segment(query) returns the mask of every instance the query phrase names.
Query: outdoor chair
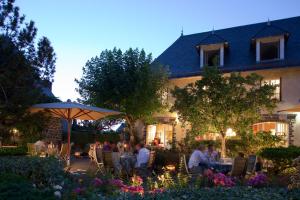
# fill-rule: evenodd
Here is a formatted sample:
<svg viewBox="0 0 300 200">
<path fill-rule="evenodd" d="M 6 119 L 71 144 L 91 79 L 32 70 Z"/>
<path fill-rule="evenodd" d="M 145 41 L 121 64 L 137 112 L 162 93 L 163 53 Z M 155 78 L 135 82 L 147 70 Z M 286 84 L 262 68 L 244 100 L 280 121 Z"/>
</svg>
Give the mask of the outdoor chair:
<svg viewBox="0 0 300 200">
<path fill-rule="evenodd" d="M 255 171 L 257 160 L 257 156 L 255 155 L 249 155 L 248 158 L 247 163 L 246 174 L 249 174 L 250 175 L 254 173 Z"/>
<path fill-rule="evenodd" d="M 155 159 L 156 153 L 155 151 L 150 151 L 149 162 L 148 160 L 147 168 L 151 170 L 152 171 Z"/>
<path fill-rule="evenodd" d="M 188 166 L 188 163 L 187 158 L 185 154 L 183 154 L 181 158 L 182 160 L 183 158 L 184 166 L 185 170 L 187 174 L 190 178 L 195 177 L 197 174 L 191 172 Z"/>
<path fill-rule="evenodd" d="M 36 156 L 37 154 L 36 148 L 34 144 L 35 143 L 27 143 L 28 152 L 27 153 L 32 156 Z"/>
<path fill-rule="evenodd" d="M 236 157 L 233 162 L 232 169 L 230 173 L 231 176 L 236 177 L 244 177 L 246 169 L 246 167 L 247 159 L 245 158 L 240 157 Z"/>
<path fill-rule="evenodd" d="M 67 143 L 63 143 L 61 146 L 61 149 L 59 155 L 60 159 L 65 160 L 63 161 L 67 161 L 68 157 L 68 144 Z"/>
<path fill-rule="evenodd" d="M 103 151 L 105 152 L 102 152 L 103 158 L 103 162 L 106 170 L 110 171 L 114 169 L 113 161 L 112 157 L 112 153 L 111 151 L 107 152 Z"/>
<path fill-rule="evenodd" d="M 97 170 L 95 174 L 96 174 L 100 171 L 103 175 L 105 171 L 103 160 L 102 149 L 98 148 L 100 149 L 92 150 L 94 151 L 96 155 L 94 159 L 95 162 L 97 167 Z"/>
</svg>

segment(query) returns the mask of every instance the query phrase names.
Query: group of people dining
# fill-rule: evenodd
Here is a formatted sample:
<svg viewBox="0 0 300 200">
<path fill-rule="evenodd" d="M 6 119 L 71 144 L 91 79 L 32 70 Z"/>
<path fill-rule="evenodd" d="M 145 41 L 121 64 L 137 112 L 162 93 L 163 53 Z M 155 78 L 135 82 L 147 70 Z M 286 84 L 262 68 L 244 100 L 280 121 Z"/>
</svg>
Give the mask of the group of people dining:
<svg viewBox="0 0 300 200">
<path fill-rule="evenodd" d="M 198 148 L 194 150 L 189 159 L 188 166 L 189 170 L 193 173 L 201 173 L 203 170 L 212 166 L 216 163 L 220 161 L 220 153 L 215 150 L 213 145 L 211 144 L 208 145 L 206 150 L 206 146 L 202 144 L 198 146 Z"/>
<path fill-rule="evenodd" d="M 237 160 L 244 160 L 245 165 L 241 165 L 242 167 L 242 173 L 246 172 L 247 168 L 247 162 L 252 163 L 250 166 L 249 170 L 253 169 L 256 173 L 257 172 L 261 171 L 263 163 L 261 158 L 256 156 L 255 154 L 251 155 L 250 154 L 248 158 L 245 158 L 245 155 L 241 152 L 239 152 L 237 156 L 233 159 L 227 158 L 220 159 L 220 154 L 219 152 L 215 150 L 214 146 L 211 144 L 209 144 L 206 149 L 206 145 L 200 144 L 197 149 L 194 150 L 189 159 L 188 166 L 189 169 L 191 173 L 196 174 L 201 174 L 207 169 L 212 169 L 219 172 L 225 173 L 225 174 L 229 172 L 233 169 L 234 165 Z M 253 158 L 251 161 L 250 156 Z"/>
<path fill-rule="evenodd" d="M 106 153 L 104 152 L 110 152 L 112 157 L 114 172 L 118 174 L 123 170 L 128 174 L 132 174 L 134 169 L 139 169 L 147 167 L 149 161 L 150 155 L 150 150 L 145 147 L 144 144 L 140 143 L 136 144 L 134 147 L 126 141 L 113 142 L 111 141 L 105 141 L 101 143 L 97 141 L 95 143 L 90 145 L 89 156 L 92 160 L 95 160 L 95 156 L 97 156 L 98 162 L 103 162 L 103 157 L 98 156 Z"/>
</svg>

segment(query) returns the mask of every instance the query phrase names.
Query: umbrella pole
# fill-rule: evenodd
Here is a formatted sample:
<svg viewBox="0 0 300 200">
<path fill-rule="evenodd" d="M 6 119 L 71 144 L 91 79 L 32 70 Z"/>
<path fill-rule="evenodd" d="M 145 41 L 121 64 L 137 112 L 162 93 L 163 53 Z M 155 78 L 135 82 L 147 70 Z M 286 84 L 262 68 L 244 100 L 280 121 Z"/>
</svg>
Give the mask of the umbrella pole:
<svg viewBox="0 0 300 200">
<path fill-rule="evenodd" d="M 71 126 L 72 120 L 68 119 L 68 144 L 67 159 L 67 166 L 70 166 L 70 159 L 71 149 L 70 140 L 71 130 Z"/>
</svg>

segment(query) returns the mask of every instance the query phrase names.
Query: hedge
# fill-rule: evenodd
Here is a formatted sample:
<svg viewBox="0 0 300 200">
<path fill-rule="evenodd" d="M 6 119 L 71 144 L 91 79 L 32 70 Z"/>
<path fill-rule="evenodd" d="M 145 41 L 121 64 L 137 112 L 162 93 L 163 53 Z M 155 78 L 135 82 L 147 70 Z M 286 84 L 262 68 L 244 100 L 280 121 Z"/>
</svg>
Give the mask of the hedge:
<svg viewBox="0 0 300 200">
<path fill-rule="evenodd" d="M 23 177 L 18 175 L 12 174 L 1 174 L 0 177 L 0 199 L 7 200 L 5 199 L 26 200 L 41 200 L 39 199 L 48 200 L 55 200 L 52 190 L 48 188 L 46 189 L 40 189 L 33 187 L 32 183 L 30 181 Z"/>
<path fill-rule="evenodd" d="M 11 157 L 0 157 L 0 175 L 8 173 L 15 174 L 23 177 L 31 181 L 37 185 L 45 185 L 60 184 L 63 180 L 65 175 L 62 164 L 58 159 L 52 157 L 44 158 L 37 157 L 17 156 Z"/>
<path fill-rule="evenodd" d="M 291 146 L 289 147 L 284 147 L 268 148 L 262 149 L 259 153 L 260 156 L 265 159 L 272 161 L 274 165 L 274 171 L 277 173 L 284 169 L 289 167 L 294 159 L 300 156 L 300 147 Z"/>
<path fill-rule="evenodd" d="M 17 146 L 19 147 L 1 147 L 0 150 L 0 156 L 10 156 L 25 155 L 27 154 L 27 147 L 21 146 Z"/>
</svg>

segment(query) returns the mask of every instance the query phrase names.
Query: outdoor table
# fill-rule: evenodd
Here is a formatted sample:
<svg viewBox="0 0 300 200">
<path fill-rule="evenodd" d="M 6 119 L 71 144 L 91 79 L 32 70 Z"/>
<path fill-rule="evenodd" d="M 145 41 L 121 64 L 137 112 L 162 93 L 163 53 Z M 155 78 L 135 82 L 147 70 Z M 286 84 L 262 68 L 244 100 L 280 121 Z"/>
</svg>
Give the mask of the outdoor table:
<svg viewBox="0 0 300 200">
<path fill-rule="evenodd" d="M 211 168 L 217 172 L 220 172 L 225 174 L 231 171 L 232 167 L 232 163 L 226 163 L 216 162 L 211 164 Z"/>
<path fill-rule="evenodd" d="M 136 157 L 135 155 L 125 154 L 126 155 L 121 155 L 120 158 L 120 163 L 122 167 L 125 171 L 127 174 L 127 175 L 131 174 L 132 170 L 133 171 L 136 161 Z"/>
</svg>

